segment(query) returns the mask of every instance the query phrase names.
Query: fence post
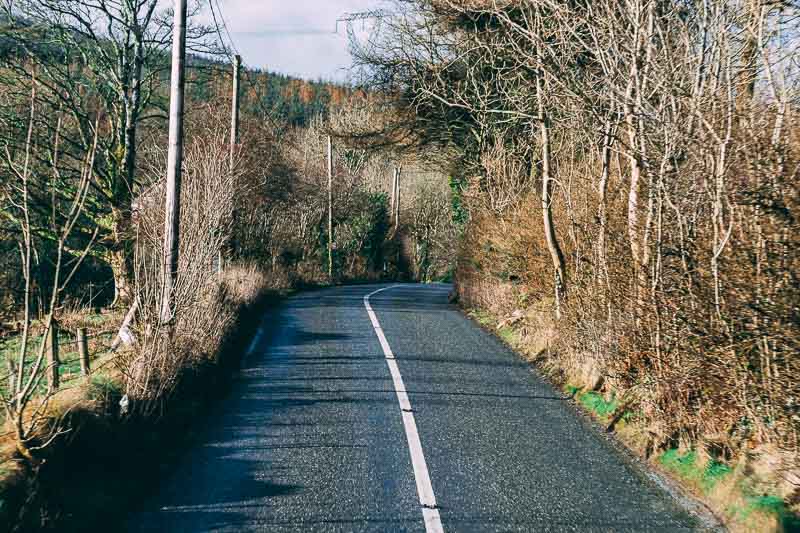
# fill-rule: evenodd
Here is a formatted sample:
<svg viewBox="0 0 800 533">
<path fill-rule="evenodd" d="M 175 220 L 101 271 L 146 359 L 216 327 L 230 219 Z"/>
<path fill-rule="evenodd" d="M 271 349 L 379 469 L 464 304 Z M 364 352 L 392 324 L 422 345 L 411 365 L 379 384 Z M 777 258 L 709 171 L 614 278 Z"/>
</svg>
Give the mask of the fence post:
<svg viewBox="0 0 800 533">
<path fill-rule="evenodd" d="M 51 320 L 51 325 L 46 340 L 46 346 L 48 370 L 47 374 L 49 391 L 53 391 L 58 389 L 60 384 L 59 379 L 59 368 L 60 364 L 58 338 L 58 325 L 55 320 Z"/>
<path fill-rule="evenodd" d="M 85 377 L 90 375 L 90 364 L 87 337 L 87 331 L 84 327 L 77 330 L 77 345 L 80 361 L 81 375 Z"/>
</svg>

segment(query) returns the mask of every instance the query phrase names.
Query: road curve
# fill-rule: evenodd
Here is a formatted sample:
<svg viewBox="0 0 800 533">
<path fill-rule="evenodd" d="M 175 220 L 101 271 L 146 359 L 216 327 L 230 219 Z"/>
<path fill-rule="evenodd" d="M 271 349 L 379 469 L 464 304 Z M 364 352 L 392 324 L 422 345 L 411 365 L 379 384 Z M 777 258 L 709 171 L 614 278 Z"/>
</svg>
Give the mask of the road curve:
<svg viewBox="0 0 800 533">
<path fill-rule="evenodd" d="M 303 293 L 266 316 L 234 390 L 208 422 L 202 438 L 143 508 L 128 520 L 128 531 L 267 531 L 271 532 L 438 531 L 430 516 L 437 515 L 441 532 L 538 531 L 692 531 L 696 522 L 576 413 L 566 400 L 498 340 L 475 325 L 447 303 L 448 285 L 347 286 Z M 420 483 L 420 459 L 426 468 L 432 494 L 424 497 Z M 420 449 L 414 452 L 408 421 L 413 419 Z M 383 288 L 368 299 L 375 321 L 368 312 L 364 297 Z M 435 497 L 433 506 L 424 498 Z"/>
</svg>

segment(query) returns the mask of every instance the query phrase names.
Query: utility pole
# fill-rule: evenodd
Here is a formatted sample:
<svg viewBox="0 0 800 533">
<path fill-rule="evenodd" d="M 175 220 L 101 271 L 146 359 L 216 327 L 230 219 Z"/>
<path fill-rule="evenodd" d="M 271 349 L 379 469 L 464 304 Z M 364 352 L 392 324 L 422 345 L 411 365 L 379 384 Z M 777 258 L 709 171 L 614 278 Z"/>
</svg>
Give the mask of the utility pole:
<svg viewBox="0 0 800 533">
<path fill-rule="evenodd" d="M 327 136 L 327 156 L 328 178 L 328 267 L 329 279 L 333 282 L 333 235 L 332 212 L 332 205 L 333 197 L 332 193 L 333 171 L 332 140 L 330 135 Z"/>
<path fill-rule="evenodd" d="M 395 228 L 399 230 L 400 214 L 400 206 L 401 194 L 400 185 L 402 170 L 402 166 L 396 168 L 395 186 L 396 190 L 394 206 L 395 212 Z"/>
<path fill-rule="evenodd" d="M 234 168 L 236 150 L 239 140 L 240 106 L 240 84 L 241 62 L 241 56 L 235 54 L 233 65 L 232 109 L 231 127 L 230 136 L 230 160 L 229 164 L 232 172 Z M 217 273 L 221 274 L 223 270 L 224 260 L 223 248 L 218 249 L 218 256 Z"/>
<path fill-rule="evenodd" d="M 166 191 L 165 216 L 164 264 L 164 283 L 162 289 L 161 316 L 162 323 L 171 321 L 173 312 L 173 294 L 177 279 L 180 235 L 180 198 L 183 152 L 183 130 L 184 106 L 186 30 L 187 10 L 187 0 L 175 0 L 173 32 L 169 128 L 169 143 Z"/>
<path fill-rule="evenodd" d="M 397 187 L 397 167 L 393 167 L 392 183 L 391 200 L 390 223 L 393 223 L 394 218 L 396 197 Z"/>
<path fill-rule="evenodd" d="M 234 57 L 233 74 L 233 85 L 232 108 L 232 113 L 230 149 L 230 164 L 232 169 L 234 165 L 235 150 L 239 139 L 240 91 L 241 56 L 237 55 Z"/>
</svg>

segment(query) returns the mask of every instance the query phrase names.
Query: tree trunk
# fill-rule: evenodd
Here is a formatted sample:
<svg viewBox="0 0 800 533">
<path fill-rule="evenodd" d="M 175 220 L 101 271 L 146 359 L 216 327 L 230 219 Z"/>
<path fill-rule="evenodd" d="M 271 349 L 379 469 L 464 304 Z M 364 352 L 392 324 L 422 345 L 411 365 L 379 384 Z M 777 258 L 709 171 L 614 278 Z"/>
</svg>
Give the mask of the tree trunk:
<svg viewBox="0 0 800 533">
<path fill-rule="evenodd" d="M 136 21 L 131 29 L 134 44 L 133 57 L 121 64 L 120 78 L 128 80 L 128 87 L 124 89 L 122 96 L 122 105 L 124 112 L 119 121 L 119 139 L 122 156 L 121 169 L 116 178 L 116 185 L 114 195 L 116 205 L 112 210 L 112 227 L 111 244 L 108 260 L 113 272 L 114 282 L 114 298 L 112 306 L 128 307 L 133 300 L 133 261 L 132 238 L 130 234 L 133 191 L 135 187 L 135 178 L 138 142 L 137 135 L 142 96 L 141 92 L 142 74 L 144 63 L 144 47 L 142 30 Z"/>
<path fill-rule="evenodd" d="M 548 248 L 554 268 L 554 289 L 557 319 L 561 317 L 561 301 L 566 294 L 566 270 L 564 257 L 560 247 L 554 225 L 552 211 L 552 177 L 549 126 L 544 107 L 542 82 L 541 77 L 537 76 L 536 84 L 537 88 L 538 111 L 540 140 L 542 153 L 542 204 L 543 224 Z"/>
<path fill-rule="evenodd" d="M 742 50 L 741 55 L 741 73 L 737 90 L 737 114 L 741 125 L 745 124 L 748 117 L 755 91 L 758 74 L 758 56 L 761 43 L 762 6 L 760 0 L 749 0 L 745 6 Z"/>
<path fill-rule="evenodd" d="M 607 259 L 607 247 L 606 243 L 607 231 L 607 191 L 610 172 L 611 156 L 611 150 L 613 143 L 613 129 L 611 117 L 608 117 L 604 125 L 604 131 L 603 144 L 601 154 L 601 162 L 602 166 L 601 175 L 598 187 L 598 219 L 599 223 L 598 248 L 598 257 L 599 261 L 601 282 L 605 288 L 605 302 L 609 309 L 610 316 L 610 280 Z"/>
<path fill-rule="evenodd" d="M 112 212 L 112 233 L 107 260 L 113 272 L 114 284 L 114 299 L 111 305 L 126 307 L 132 302 L 133 294 L 133 259 L 129 232 L 130 224 L 130 208 L 126 209 L 114 208 Z"/>
<path fill-rule="evenodd" d="M 638 74 L 635 65 L 632 70 L 627 92 L 625 106 L 625 117 L 628 139 L 628 155 L 630 170 L 630 179 L 627 208 L 627 228 L 632 259 L 635 271 L 637 314 L 643 306 L 644 287 L 646 275 L 644 261 L 644 254 L 640 240 L 639 200 L 642 168 L 638 150 L 638 124 L 635 116 L 636 110 L 633 103 L 634 94 L 635 78 Z"/>
</svg>

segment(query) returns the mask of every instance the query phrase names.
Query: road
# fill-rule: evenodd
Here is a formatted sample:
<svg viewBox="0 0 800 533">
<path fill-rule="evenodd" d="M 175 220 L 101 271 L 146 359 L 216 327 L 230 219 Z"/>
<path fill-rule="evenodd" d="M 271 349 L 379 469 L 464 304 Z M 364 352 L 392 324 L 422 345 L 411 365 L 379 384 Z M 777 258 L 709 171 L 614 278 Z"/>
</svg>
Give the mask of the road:
<svg viewBox="0 0 800 533">
<path fill-rule="evenodd" d="M 696 521 L 578 414 L 563 395 L 531 371 L 530 367 L 500 342 L 448 304 L 448 285 L 347 286 L 305 293 L 292 298 L 264 319 L 233 392 L 207 423 L 203 436 L 142 510 L 130 517 L 130 531 L 400 532 L 577 531 L 690 531 Z"/>
</svg>

